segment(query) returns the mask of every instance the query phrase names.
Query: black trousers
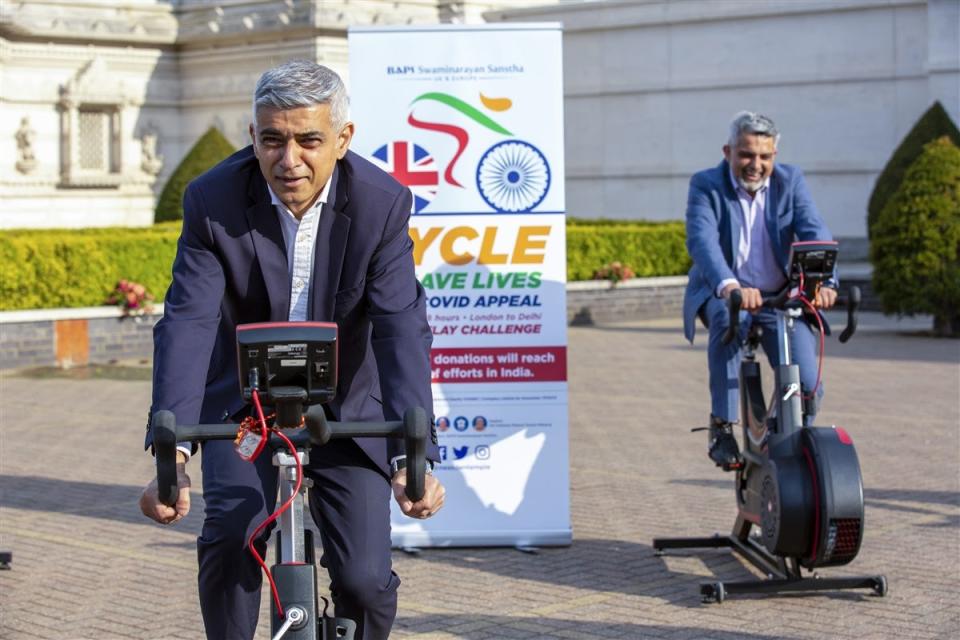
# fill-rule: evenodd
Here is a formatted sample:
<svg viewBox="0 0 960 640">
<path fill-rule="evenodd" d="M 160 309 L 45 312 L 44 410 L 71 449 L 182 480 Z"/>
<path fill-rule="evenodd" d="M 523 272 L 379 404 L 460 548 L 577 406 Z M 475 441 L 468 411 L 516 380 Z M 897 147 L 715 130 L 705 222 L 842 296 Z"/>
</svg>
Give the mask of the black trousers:
<svg viewBox="0 0 960 640">
<path fill-rule="evenodd" d="M 389 482 L 352 440 L 334 440 L 310 451 L 310 461 L 303 473 L 315 482 L 309 493 L 309 509 L 321 533 L 324 566 L 328 567 L 336 615 L 356 621 L 358 640 L 387 640 L 396 614 L 399 579 L 391 569 L 390 502 L 392 494 Z M 272 465 L 270 451 L 265 449 L 253 464 L 242 460 L 235 452 L 232 441 L 211 441 L 203 444 L 202 461 L 205 520 L 198 542 L 200 604 L 207 636 L 211 640 L 253 640 L 261 602 L 262 570 L 245 546 L 250 533 L 276 508 L 277 468 Z M 255 544 L 264 557 L 270 531 L 266 531 Z"/>
</svg>

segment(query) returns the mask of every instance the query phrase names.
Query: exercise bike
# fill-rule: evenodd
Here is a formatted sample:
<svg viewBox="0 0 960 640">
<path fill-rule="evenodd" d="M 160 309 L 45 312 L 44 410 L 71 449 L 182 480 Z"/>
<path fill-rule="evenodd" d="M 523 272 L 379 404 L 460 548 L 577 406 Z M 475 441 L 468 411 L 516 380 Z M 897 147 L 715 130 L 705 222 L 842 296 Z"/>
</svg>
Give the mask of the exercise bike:
<svg viewBox="0 0 960 640">
<path fill-rule="evenodd" d="M 329 422 L 322 405 L 334 398 L 337 382 L 337 325 L 329 323 L 293 322 L 252 324 L 237 326 L 238 361 L 243 398 L 255 407 L 259 422 L 249 417 L 239 424 L 178 425 L 172 411 L 155 411 L 151 423 L 156 460 L 159 500 L 172 507 L 178 498 L 176 463 L 176 444 L 214 440 L 235 440 L 238 455 L 250 461 L 269 448 L 279 475 L 280 508 L 251 535 L 251 542 L 271 519 L 278 519 L 279 529 L 276 546 L 276 563 L 266 574 L 272 590 L 271 617 L 272 640 L 354 640 L 355 622 L 326 615 L 326 598 L 321 611 L 316 584 L 316 562 L 311 530 L 304 528 L 304 495 L 310 480 L 302 478 L 302 465 L 309 463 L 309 447 L 321 446 L 335 438 L 372 437 L 404 438 L 406 450 L 406 494 L 413 502 L 422 498 L 425 486 L 426 443 L 430 432 L 429 416 L 422 407 L 407 410 L 402 421 L 368 422 Z M 273 425 L 268 427 L 261 403 L 261 394 L 265 405 L 274 407 Z M 266 566 L 251 545 L 251 551 L 266 572 Z"/>
<path fill-rule="evenodd" d="M 797 242 L 792 244 L 788 284 L 778 295 L 763 298 L 763 307 L 777 310 L 777 340 L 781 365 L 776 368 L 773 397 L 769 405 L 765 403 L 756 353 L 763 331 L 754 323 L 743 343 L 743 357 L 740 369 L 740 391 L 742 426 L 742 462 L 736 466 L 735 491 L 738 512 L 731 535 L 694 538 L 654 538 L 652 545 L 658 556 L 666 549 L 697 548 L 730 548 L 767 576 L 763 579 L 732 582 L 704 582 L 699 586 L 703 602 L 722 602 L 730 594 L 841 590 L 867 588 L 879 596 L 887 594 L 887 581 L 883 575 L 828 578 L 802 575 L 801 568 L 812 571 L 820 567 L 844 565 L 856 558 L 863 538 L 864 506 L 861 472 L 853 441 L 843 428 L 803 426 L 816 390 L 803 398 L 798 366 L 790 361 L 790 337 L 795 322 L 807 311 L 816 313 L 811 303 L 823 282 L 833 276 L 838 251 L 836 242 Z M 837 300 L 847 308 L 847 325 L 838 340 L 845 344 L 855 332 L 861 295 L 859 288 L 852 286 L 846 299 Z M 732 292 L 728 304 L 730 323 L 723 339 L 725 345 L 740 337 L 739 319 L 742 302 L 740 291 Z"/>
</svg>

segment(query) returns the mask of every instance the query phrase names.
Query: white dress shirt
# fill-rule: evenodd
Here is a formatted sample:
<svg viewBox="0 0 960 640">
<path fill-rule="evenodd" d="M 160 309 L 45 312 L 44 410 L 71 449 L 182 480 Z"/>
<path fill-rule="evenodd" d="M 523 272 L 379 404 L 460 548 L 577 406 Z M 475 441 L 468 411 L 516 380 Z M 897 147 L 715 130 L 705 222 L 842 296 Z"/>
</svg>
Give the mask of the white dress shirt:
<svg viewBox="0 0 960 640">
<path fill-rule="evenodd" d="M 778 291 L 787 282 L 773 251 L 772 242 L 767 229 L 765 214 L 770 181 L 769 176 L 752 196 L 736 180 L 731 170 L 729 174 L 739 200 L 740 208 L 740 232 L 735 259 L 734 269 L 737 279 L 725 279 L 718 286 L 716 292 L 718 297 L 728 284 L 739 282 L 742 287 L 759 289 L 764 292 Z"/>
<path fill-rule="evenodd" d="M 316 201 L 299 220 L 270 189 L 271 202 L 275 207 L 282 231 L 287 253 L 288 270 L 290 281 L 289 321 L 306 321 L 308 316 L 308 306 L 316 239 L 322 207 L 327 202 L 330 186 L 329 178 Z"/>
</svg>

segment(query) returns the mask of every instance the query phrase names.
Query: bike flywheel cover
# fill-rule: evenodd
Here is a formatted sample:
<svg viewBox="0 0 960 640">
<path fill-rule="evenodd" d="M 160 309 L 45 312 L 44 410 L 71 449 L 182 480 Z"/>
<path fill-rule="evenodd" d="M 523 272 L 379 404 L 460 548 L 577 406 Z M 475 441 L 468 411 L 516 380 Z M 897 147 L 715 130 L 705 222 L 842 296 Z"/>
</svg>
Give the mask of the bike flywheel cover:
<svg viewBox="0 0 960 640">
<path fill-rule="evenodd" d="M 844 430 L 836 427 L 808 427 L 803 430 L 803 453 L 814 483 L 816 494 L 815 543 L 802 558 L 801 564 L 808 568 L 847 564 L 855 558 L 859 551 L 863 536 L 864 506 L 862 479 L 857 455 L 852 440 Z"/>
</svg>

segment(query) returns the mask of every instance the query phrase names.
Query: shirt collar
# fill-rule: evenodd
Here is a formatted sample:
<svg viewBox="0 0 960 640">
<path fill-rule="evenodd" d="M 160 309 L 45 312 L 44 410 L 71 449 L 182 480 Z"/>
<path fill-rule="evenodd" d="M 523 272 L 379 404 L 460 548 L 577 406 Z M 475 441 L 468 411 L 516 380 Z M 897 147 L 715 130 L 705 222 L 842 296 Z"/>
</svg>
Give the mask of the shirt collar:
<svg viewBox="0 0 960 640">
<path fill-rule="evenodd" d="M 272 205 L 276 207 L 278 211 L 286 214 L 296 219 L 296 217 L 279 198 L 272 190 L 269 184 L 267 185 Z M 318 209 L 327 202 L 332 180 L 332 175 L 324 186 L 319 196 L 311 207 L 311 209 Z"/>
</svg>

